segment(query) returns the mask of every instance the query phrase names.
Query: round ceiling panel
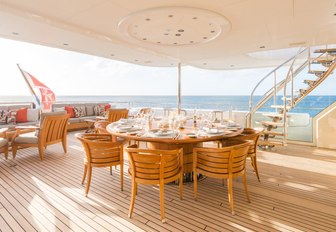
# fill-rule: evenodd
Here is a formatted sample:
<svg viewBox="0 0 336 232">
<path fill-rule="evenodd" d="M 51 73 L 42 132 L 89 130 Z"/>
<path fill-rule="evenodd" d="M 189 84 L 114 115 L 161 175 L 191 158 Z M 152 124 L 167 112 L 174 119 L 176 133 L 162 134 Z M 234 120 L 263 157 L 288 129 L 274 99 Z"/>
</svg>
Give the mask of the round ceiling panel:
<svg viewBox="0 0 336 232">
<path fill-rule="evenodd" d="M 164 7 L 160 8 L 154 8 L 141 11 L 131 14 L 123 18 L 119 23 L 118 28 L 121 33 L 129 38 L 138 42 L 148 43 L 158 45 L 178 46 L 199 44 L 208 42 L 229 31 L 231 27 L 230 22 L 223 16 L 211 11 L 202 9 L 186 7 Z"/>
</svg>

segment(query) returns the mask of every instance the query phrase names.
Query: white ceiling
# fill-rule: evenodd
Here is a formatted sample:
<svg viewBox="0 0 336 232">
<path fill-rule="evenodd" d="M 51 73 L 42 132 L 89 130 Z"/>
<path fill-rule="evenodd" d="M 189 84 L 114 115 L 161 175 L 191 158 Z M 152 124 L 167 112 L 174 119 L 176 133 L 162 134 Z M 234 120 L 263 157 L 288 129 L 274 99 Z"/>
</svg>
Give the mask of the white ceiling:
<svg viewBox="0 0 336 232">
<path fill-rule="evenodd" d="M 280 64 L 285 58 L 289 58 L 297 49 L 287 49 L 303 46 L 309 46 L 331 44 L 336 44 L 336 0 L 156 0 L 4 0 L 0 0 L 0 36 L 7 38 L 45 45 L 143 65 L 154 66 L 175 66 L 179 63 L 207 69 L 231 69 L 272 66 Z M 275 55 L 279 49 L 284 49 L 281 56 Z M 142 38 L 147 34 L 149 38 Z"/>
</svg>

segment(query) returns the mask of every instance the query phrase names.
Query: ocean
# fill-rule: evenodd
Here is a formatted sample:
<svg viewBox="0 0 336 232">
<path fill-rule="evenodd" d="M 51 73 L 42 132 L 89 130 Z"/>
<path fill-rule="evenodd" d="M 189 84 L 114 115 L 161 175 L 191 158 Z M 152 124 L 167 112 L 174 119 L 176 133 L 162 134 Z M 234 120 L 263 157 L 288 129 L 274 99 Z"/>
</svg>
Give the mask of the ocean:
<svg viewBox="0 0 336 232">
<path fill-rule="evenodd" d="M 57 96 L 57 102 L 109 102 L 119 107 L 152 107 L 175 108 L 177 107 L 177 96 Z M 245 95 L 243 96 L 182 96 L 181 105 L 182 109 L 201 109 L 222 110 L 227 111 L 231 110 L 238 111 L 249 111 L 249 100 L 250 96 Z M 291 112 L 302 113 L 308 113 L 312 118 L 322 110 L 336 101 L 336 95 L 314 95 L 312 96 L 308 96 L 297 105 Z M 34 100 L 32 96 L 0 96 L 0 103 L 13 102 L 33 102 Z M 272 99 L 259 111 L 275 111 L 270 106 L 274 104 Z M 253 99 L 253 106 L 257 103 L 261 96 L 255 96 Z M 277 104 L 282 104 L 281 97 L 277 97 Z"/>
</svg>

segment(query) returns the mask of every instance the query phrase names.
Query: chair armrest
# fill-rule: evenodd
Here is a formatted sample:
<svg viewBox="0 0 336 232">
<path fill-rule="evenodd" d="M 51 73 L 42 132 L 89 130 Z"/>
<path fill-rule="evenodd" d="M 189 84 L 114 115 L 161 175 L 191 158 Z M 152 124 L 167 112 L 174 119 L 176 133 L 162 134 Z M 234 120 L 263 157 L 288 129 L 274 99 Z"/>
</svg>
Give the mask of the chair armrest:
<svg viewBox="0 0 336 232">
<path fill-rule="evenodd" d="M 31 125 L 32 126 L 16 126 L 15 129 L 16 129 L 15 133 L 12 138 L 13 141 L 18 135 L 23 134 L 33 132 L 37 130 L 40 130 L 40 127 Z"/>
<path fill-rule="evenodd" d="M 8 130 L 8 128 L 1 128 L 0 131 L 0 138 L 3 137 L 1 138 L 6 138 L 6 133 Z"/>
<path fill-rule="evenodd" d="M 101 116 L 96 116 L 96 120 L 103 120 L 107 121 L 107 117 Z"/>
</svg>

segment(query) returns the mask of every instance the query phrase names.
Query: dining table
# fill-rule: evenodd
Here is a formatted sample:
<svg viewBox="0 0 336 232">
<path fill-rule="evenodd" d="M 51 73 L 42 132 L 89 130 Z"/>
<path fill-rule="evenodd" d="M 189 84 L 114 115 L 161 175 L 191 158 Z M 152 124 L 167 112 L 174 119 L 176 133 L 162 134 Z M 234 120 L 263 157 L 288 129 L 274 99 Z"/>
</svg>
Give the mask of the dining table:
<svg viewBox="0 0 336 232">
<path fill-rule="evenodd" d="M 122 119 L 117 122 L 109 124 L 106 128 L 109 133 L 115 136 L 131 141 L 146 142 L 148 149 L 160 149 L 169 150 L 183 148 L 183 154 L 184 152 L 183 161 L 184 164 L 183 171 L 186 175 L 192 173 L 193 167 L 193 148 L 202 146 L 205 142 L 220 141 L 240 135 L 244 129 L 241 126 L 235 123 L 227 124 L 217 124 L 210 127 L 198 127 L 192 123 L 186 123 L 182 126 L 173 129 L 169 128 L 164 128 L 152 124 L 144 126 L 139 124 L 133 119 Z"/>
</svg>

